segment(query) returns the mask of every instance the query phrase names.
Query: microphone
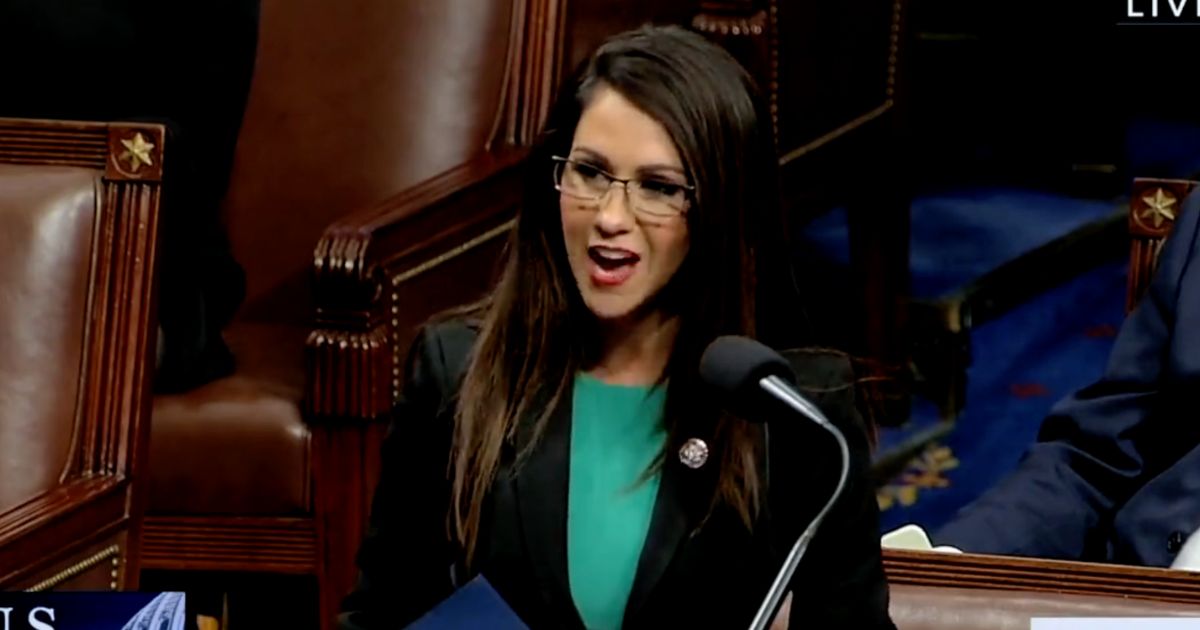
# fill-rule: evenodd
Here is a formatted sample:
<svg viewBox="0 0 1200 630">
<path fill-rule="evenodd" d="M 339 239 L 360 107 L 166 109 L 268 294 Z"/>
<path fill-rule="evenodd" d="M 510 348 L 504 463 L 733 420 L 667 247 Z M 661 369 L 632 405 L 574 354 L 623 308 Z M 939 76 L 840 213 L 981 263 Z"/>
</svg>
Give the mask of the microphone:
<svg viewBox="0 0 1200 630">
<path fill-rule="evenodd" d="M 842 464 L 838 482 L 832 495 L 794 544 L 751 623 L 750 630 L 765 630 L 777 612 L 789 583 L 810 542 L 821 523 L 843 491 L 849 470 L 848 446 L 842 432 L 833 425 L 818 407 L 798 393 L 793 383 L 794 374 L 786 359 L 768 347 L 748 338 L 736 336 L 722 336 L 713 341 L 703 353 L 700 364 L 700 378 L 723 394 L 726 407 L 732 412 L 748 420 L 763 421 L 770 409 L 765 402 L 780 402 L 830 433 L 838 444 Z"/>
</svg>

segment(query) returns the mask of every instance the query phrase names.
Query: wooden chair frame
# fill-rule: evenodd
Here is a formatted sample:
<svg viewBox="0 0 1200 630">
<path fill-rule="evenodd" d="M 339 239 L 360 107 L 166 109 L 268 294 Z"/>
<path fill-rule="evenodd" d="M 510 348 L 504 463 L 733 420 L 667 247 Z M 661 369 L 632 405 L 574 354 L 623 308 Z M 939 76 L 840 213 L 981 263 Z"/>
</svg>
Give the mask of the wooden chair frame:
<svg viewBox="0 0 1200 630">
<path fill-rule="evenodd" d="M 1173 229 L 1184 199 L 1200 182 L 1187 180 L 1148 178 L 1138 178 L 1134 180 L 1130 202 L 1128 224 L 1131 246 L 1127 296 L 1127 310 L 1132 310 L 1144 294 L 1156 269 L 1158 256 L 1167 237 Z"/>
<path fill-rule="evenodd" d="M 70 166 L 95 170 L 101 177 L 94 233 L 78 407 L 68 466 L 58 487 L 0 515 L 0 587 L 39 590 L 70 587 L 125 589 L 137 588 L 140 553 L 140 539 L 154 354 L 156 255 L 165 129 L 160 125 L 0 119 L 0 164 Z"/>
</svg>

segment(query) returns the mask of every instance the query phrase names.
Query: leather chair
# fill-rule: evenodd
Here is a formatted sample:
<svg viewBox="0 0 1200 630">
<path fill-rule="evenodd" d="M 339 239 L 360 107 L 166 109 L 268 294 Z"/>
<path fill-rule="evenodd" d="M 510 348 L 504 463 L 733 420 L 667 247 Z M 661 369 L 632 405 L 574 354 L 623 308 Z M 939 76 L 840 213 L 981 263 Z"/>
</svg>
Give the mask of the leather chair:
<svg viewBox="0 0 1200 630">
<path fill-rule="evenodd" d="M 909 585 L 892 585 L 890 614 L 898 630 L 1028 630 L 1033 617 L 1200 617 L 1200 605 L 1162 602 L 1126 598 L 1024 591 L 932 587 Z"/>
<path fill-rule="evenodd" d="M 164 129 L 156 125 L 101 124 L 0 119 L 0 538 L 0 588 L 113 590 L 137 588 L 141 516 L 146 486 L 145 466 L 153 357 L 154 287 Z"/>
<path fill-rule="evenodd" d="M 238 363 L 235 374 L 184 393 L 156 397 L 153 407 L 150 486 L 144 540 L 144 569 L 271 573 L 310 576 L 318 583 L 320 618 L 327 626 L 354 579 L 354 555 L 360 541 L 377 468 L 379 439 L 390 404 L 392 369 L 379 337 L 329 334 L 333 352 L 345 352 L 350 362 L 330 364 L 356 382 L 351 394 L 315 395 L 324 379 L 304 351 L 313 329 L 314 286 L 338 288 L 323 281 L 331 260 L 349 253 L 334 246 L 342 219 L 378 206 L 401 191 L 433 201 L 417 184 L 483 154 L 494 132 L 516 133 L 517 123 L 500 127 L 498 112 L 509 111 L 505 92 L 515 63 L 529 63 L 515 49 L 525 46 L 528 20 L 541 19 L 525 0 L 483 3 L 473 0 L 362 0 L 351 10 L 335 0 L 263 0 L 255 70 L 223 211 L 234 254 L 246 270 L 247 300 L 225 335 Z M 448 305 L 479 296 L 465 287 L 442 286 Z M 421 299 L 412 317 L 437 307 L 437 299 Z M 338 261 L 336 272 L 353 276 L 361 272 Z M 338 297 L 354 304 L 364 296 L 338 291 Z M 354 329 L 369 323 L 352 317 L 340 322 Z"/>
</svg>

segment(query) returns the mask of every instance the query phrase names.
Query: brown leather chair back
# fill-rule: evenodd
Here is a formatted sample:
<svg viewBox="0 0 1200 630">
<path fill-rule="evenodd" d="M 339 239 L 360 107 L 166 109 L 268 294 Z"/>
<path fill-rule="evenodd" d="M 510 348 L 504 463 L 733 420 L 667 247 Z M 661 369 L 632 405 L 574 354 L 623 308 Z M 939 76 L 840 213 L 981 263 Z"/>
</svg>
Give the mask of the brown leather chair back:
<svg viewBox="0 0 1200 630">
<path fill-rule="evenodd" d="M 53 489 L 68 468 L 70 447 L 77 421 L 84 335 L 88 312 L 90 262 L 96 230 L 99 174 L 85 168 L 57 166 L 42 167 L 0 164 L 0 349 L 0 438 L 0 512 Z"/>
<path fill-rule="evenodd" d="M 0 546 L 0 588 L 115 588 L 137 586 L 138 541 L 128 533 L 139 523 L 143 481 L 141 471 L 148 441 L 149 381 L 153 366 L 153 290 L 163 138 L 162 126 L 77 123 L 0 119 Z"/>
<path fill-rule="evenodd" d="M 1200 617 L 1200 605 L 1149 601 L 1130 598 L 983 589 L 965 589 L 903 585 L 892 585 L 891 590 L 891 616 L 898 630 L 1028 630 L 1033 617 Z"/>
<path fill-rule="evenodd" d="M 1198 185 L 1196 181 L 1147 178 L 1139 178 L 1134 180 L 1129 210 L 1129 231 L 1131 239 L 1131 253 L 1127 295 L 1127 310 L 1132 310 L 1145 292 L 1153 275 L 1162 246 L 1173 228 L 1184 198 Z"/>
<path fill-rule="evenodd" d="M 242 319 L 310 322 L 308 287 L 315 245 L 326 227 L 342 216 L 368 206 L 465 161 L 487 145 L 501 100 L 512 10 L 523 3 L 482 0 L 264 0 L 256 66 L 224 211 L 235 254 L 247 272 L 247 297 Z"/>
</svg>

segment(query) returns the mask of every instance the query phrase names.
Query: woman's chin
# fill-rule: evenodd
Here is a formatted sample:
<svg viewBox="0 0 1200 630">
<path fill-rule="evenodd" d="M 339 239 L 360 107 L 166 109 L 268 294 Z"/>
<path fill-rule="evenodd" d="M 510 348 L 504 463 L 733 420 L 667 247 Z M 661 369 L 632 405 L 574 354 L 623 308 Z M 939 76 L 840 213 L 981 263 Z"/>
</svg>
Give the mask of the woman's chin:
<svg viewBox="0 0 1200 630">
<path fill-rule="evenodd" d="M 636 311 L 638 306 L 641 302 L 627 296 L 605 295 L 588 295 L 584 300 L 587 307 L 596 318 L 602 321 L 615 321 L 627 318 Z"/>
</svg>

